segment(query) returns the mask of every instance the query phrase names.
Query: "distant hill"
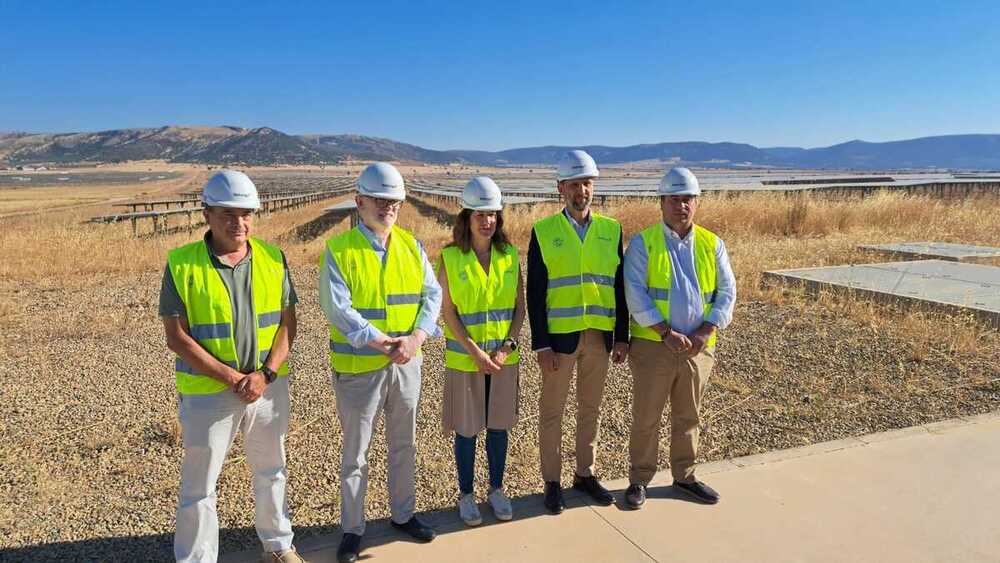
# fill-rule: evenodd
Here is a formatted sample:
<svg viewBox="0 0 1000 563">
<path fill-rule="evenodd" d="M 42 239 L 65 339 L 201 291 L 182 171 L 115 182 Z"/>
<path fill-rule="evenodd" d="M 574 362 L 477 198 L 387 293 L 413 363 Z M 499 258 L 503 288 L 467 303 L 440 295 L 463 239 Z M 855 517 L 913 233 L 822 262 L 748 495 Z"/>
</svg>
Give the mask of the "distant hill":
<svg viewBox="0 0 1000 563">
<path fill-rule="evenodd" d="M 108 162 L 150 159 L 216 164 L 237 163 L 258 165 L 277 164 L 318 164 L 342 162 L 348 160 L 390 160 L 438 164 L 461 163 L 476 165 L 553 165 L 566 150 L 582 148 L 593 155 L 599 164 L 621 164 L 633 162 L 662 162 L 707 167 L 735 167 L 758 166 L 797 168 L 859 169 L 863 170 L 931 168 L 964 169 L 1000 169 L 1000 135 L 950 135 L 880 143 L 853 141 L 822 148 L 775 147 L 761 148 L 742 143 L 674 142 L 615 147 L 596 145 L 582 147 L 554 146 L 518 148 L 494 152 L 471 150 L 433 150 L 388 139 L 352 134 L 328 135 L 289 135 L 268 127 L 249 129 L 229 126 L 209 127 L 166 126 L 157 128 L 127 129 L 87 133 L 36 134 L 16 132 L 0 132 L 0 161 L 10 164 L 88 162 Z"/>
<path fill-rule="evenodd" d="M 410 161 L 438 164 L 443 164 L 466 160 L 450 151 L 436 151 L 387 139 L 350 134 L 340 135 L 304 135 L 299 137 L 315 149 L 342 159 Z"/>
<path fill-rule="evenodd" d="M 250 130 L 239 130 L 237 134 L 226 137 L 205 145 L 195 150 L 184 151 L 173 158 L 175 161 L 213 163 L 236 162 L 250 164 L 310 164 L 339 162 L 339 158 L 313 146 L 300 137 L 292 136 L 270 128 L 264 127 Z"/>
<path fill-rule="evenodd" d="M 113 130 L 91 133 L 41 134 L 0 137 L 0 158 L 13 164 L 39 162 L 63 163 L 68 162 L 111 162 L 132 160 L 161 159 L 179 162 L 267 164 L 296 164 L 337 162 L 338 158 L 311 147 L 306 141 L 270 128 L 247 129 L 236 127 L 185 127 L 168 126 L 159 128 Z"/>
<path fill-rule="evenodd" d="M 728 143 L 687 142 L 643 144 L 624 147 L 614 147 L 595 145 L 581 147 L 553 146 L 513 149 L 492 153 L 469 154 L 470 158 L 476 159 L 480 164 L 554 164 L 566 151 L 576 148 L 583 149 L 593 156 L 598 163 L 616 164 L 641 161 L 656 160 L 708 164 L 724 164 L 733 165 L 751 163 L 759 165 L 777 164 L 772 157 L 762 150 L 747 144 Z"/>
<path fill-rule="evenodd" d="M 870 169 L 913 168 L 985 169 L 1000 169 L 1000 135 L 972 134 L 929 137 L 898 141 L 875 143 L 856 140 L 824 148 L 808 149 L 763 149 L 774 157 L 795 166 L 806 168 L 847 168 Z"/>
</svg>

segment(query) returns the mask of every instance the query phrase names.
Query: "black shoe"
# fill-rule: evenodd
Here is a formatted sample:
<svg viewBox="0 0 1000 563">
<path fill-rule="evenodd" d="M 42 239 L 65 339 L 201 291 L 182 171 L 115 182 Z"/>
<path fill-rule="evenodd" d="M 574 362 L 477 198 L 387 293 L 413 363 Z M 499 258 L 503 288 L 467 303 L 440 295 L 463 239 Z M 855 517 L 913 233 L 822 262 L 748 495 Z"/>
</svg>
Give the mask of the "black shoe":
<svg viewBox="0 0 1000 563">
<path fill-rule="evenodd" d="M 544 506 L 553 514 L 559 514 L 563 512 L 566 507 L 562 492 L 561 486 L 559 482 L 545 482 Z"/>
<path fill-rule="evenodd" d="M 603 506 L 608 506 L 614 503 L 614 498 L 612 494 L 602 486 L 598 479 L 594 476 L 586 477 L 582 477 L 578 475 L 574 475 L 574 479 L 573 488 L 587 493 L 594 501 Z"/>
<path fill-rule="evenodd" d="M 360 549 L 361 536 L 353 533 L 344 533 L 337 551 L 337 559 L 339 563 L 353 563 L 357 561 Z"/>
<path fill-rule="evenodd" d="M 674 481 L 673 485 L 675 489 L 685 493 L 691 497 L 701 502 L 708 504 L 716 504 L 720 498 L 719 494 L 707 485 L 699 481 L 695 481 L 690 483 L 686 483 Z"/>
<path fill-rule="evenodd" d="M 625 493 L 624 497 L 625 505 L 629 508 L 635 510 L 641 508 L 646 499 L 646 486 L 641 484 L 630 484 Z"/>
<path fill-rule="evenodd" d="M 416 515 L 405 523 L 399 524 L 391 520 L 392 526 L 406 533 L 415 539 L 422 542 L 430 542 L 436 537 L 436 533 L 433 529 L 419 521 Z"/>
</svg>

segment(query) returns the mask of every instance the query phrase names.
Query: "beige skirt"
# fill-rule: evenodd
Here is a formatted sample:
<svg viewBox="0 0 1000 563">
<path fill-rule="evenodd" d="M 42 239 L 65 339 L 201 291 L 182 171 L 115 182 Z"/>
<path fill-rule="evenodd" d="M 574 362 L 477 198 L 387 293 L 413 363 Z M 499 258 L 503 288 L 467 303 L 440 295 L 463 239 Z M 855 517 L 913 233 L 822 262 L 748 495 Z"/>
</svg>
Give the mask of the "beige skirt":
<svg viewBox="0 0 1000 563">
<path fill-rule="evenodd" d="M 453 432 L 466 437 L 475 436 L 485 428 L 497 430 L 509 430 L 517 422 L 519 395 L 519 365 L 508 365 L 503 368 L 499 374 L 491 375 L 491 380 L 488 411 L 486 407 L 486 376 L 480 373 L 464 372 L 446 367 L 442 415 L 442 427 L 445 432 Z"/>
</svg>

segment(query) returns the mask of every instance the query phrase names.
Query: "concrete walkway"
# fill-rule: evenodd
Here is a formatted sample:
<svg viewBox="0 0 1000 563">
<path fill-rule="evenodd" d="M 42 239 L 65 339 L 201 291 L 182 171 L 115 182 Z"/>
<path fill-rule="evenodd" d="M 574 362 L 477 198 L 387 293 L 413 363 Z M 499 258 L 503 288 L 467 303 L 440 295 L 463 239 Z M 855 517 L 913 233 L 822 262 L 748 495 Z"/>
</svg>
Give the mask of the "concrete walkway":
<svg viewBox="0 0 1000 563">
<path fill-rule="evenodd" d="M 651 484 L 646 505 L 639 512 L 622 509 L 621 492 L 628 484 L 624 479 L 607 484 L 618 491 L 618 506 L 591 506 L 579 495 L 567 490 L 569 509 L 560 516 L 547 515 L 539 495 L 516 499 L 514 522 L 498 523 L 483 503 L 484 523 L 478 528 L 465 528 L 453 510 L 424 515 L 440 534 L 432 544 L 417 544 L 396 533 L 383 521 L 371 524 L 363 542 L 362 561 L 521 561 L 826 561 L 917 562 L 921 561 L 1000 562 L 1000 412 L 702 465 L 697 475 L 724 497 L 716 507 L 687 502 L 670 487 L 669 471 Z M 297 542 L 300 550 L 313 563 L 335 562 L 339 534 Z M 223 561 L 255 561 L 258 551 L 224 556 Z"/>
</svg>

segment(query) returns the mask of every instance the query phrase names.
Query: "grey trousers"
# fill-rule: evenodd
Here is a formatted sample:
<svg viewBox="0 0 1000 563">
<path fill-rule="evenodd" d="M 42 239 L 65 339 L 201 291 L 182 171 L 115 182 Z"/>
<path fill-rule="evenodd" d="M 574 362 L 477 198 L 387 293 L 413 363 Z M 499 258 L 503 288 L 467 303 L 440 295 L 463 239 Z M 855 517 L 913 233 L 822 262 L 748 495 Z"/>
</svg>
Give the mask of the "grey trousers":
<svg viewBox="0 0 1000 563">
<path fill-rule="evenodd" d="M 213 562 L 217 560 L 219 527 L 216 511 L 216 484 L 223 467 L 224 461 L 237 432 L 242 431 L 247 462 L 253 473 L 253 491 L 255 502 L 255 526 L 265 551 L 284 551 L 292 546 L 293 535 L 285 493 L 287 477 L 284 441 L 288 429 L 290 404 L 288 378 L 281 377 L 267 387 L 262 396 L 253 403 L 246 403 L 229 390 L 209 395 L 178 395 L 184 449 L 174 543 L 174 557 L 178 562 Z"/>
<path fill-rule="evenodd" d="M 340 374 L 334 371 L 332 377 L 337 411 L 343 434 L 341 477 L 341 524 L 343 532 L 363 535 L 365 530 L 365 495 L 367 490 L 369 470 L 367 458 L 373 432 L 379 412 L 385 411 L 385 427 L 388 449 L 388 483 L 392 520 L 401 524 L 406 522 L 413 516 L 415 509 L 415 481 L 414 476 L 416 452 L 415 439 L 416 417 L 420 392 L 422 355 L 403 365 L 391 364 L 379 370 L 358 374 Z"/>
</svg>

